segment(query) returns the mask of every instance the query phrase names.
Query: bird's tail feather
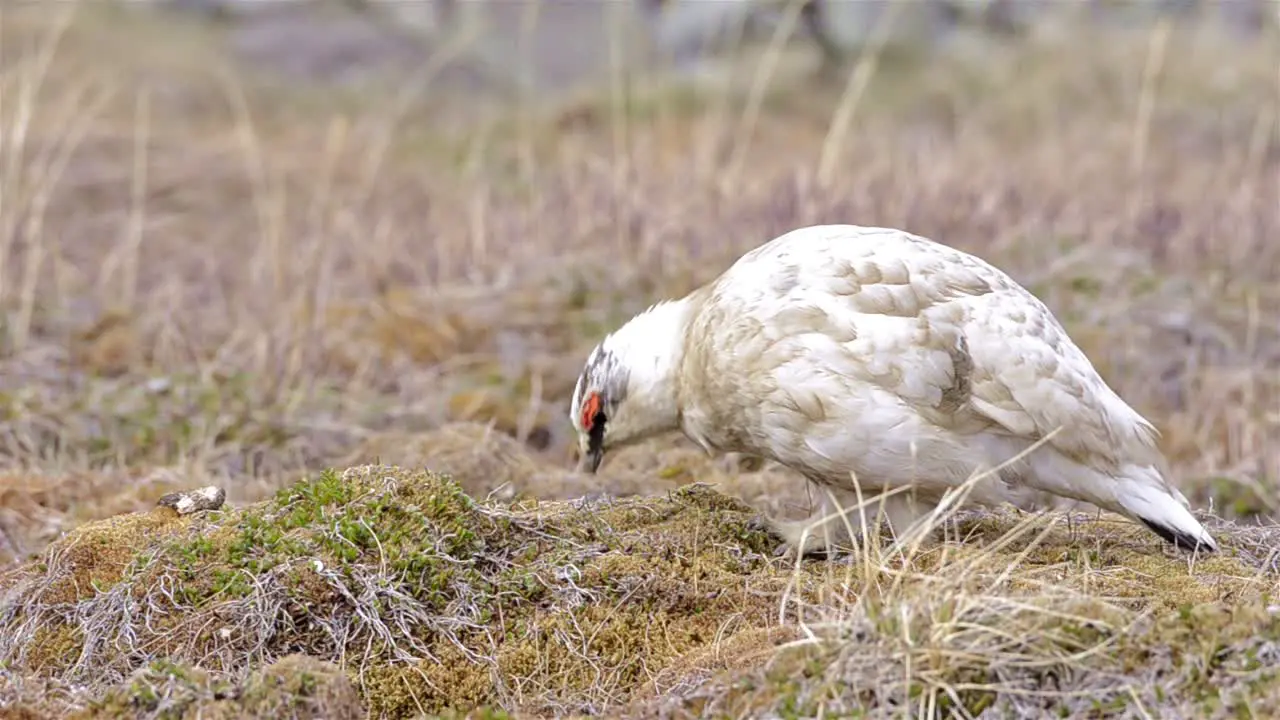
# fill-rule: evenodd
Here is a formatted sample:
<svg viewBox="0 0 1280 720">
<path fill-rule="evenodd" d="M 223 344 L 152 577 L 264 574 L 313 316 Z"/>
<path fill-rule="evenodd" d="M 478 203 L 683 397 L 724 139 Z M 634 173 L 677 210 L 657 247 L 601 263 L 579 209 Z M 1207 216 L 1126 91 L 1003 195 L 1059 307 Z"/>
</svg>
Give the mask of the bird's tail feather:
<svg viewBox="0 0 1280 720">
<path fill-rule="evenodd" d="M 1217 543 L 1199 521 L 1191 514 L 1185 497 L 1175 489 L 1165 489 L 1163 482 L 1153 482 L 1138 472 L 1136 477 L 1119 477 L 1115 499 L 1127 514 L 1139 521 L 1165 540 L 1184 550 L 1217 551 Z"/>
</svg>

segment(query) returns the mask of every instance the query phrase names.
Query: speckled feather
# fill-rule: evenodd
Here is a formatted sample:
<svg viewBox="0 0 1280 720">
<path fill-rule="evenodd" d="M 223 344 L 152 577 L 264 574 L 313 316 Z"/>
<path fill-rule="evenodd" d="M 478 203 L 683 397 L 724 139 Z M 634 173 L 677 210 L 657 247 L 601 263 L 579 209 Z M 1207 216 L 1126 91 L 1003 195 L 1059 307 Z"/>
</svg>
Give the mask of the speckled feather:
<svg viewBox="0 0 1280 720">
<path fill-rule="evenodd" d="M 795 229 L 747 253 L 715 280 L 681 300 L 657 305 L 605 339 L 593 354 L 573 399 L 575 412 L 584 394 L 598 388 L 614 400 L 605 443 L 609 448 L 677 427 L 708 451 L 748 453 L 777 460 L 848 498 L 854 472 L 863 488 L 911 487 L 926 507 L 889 516 L 894 525 L 912 522 L 945 492 L 984 470 L 995 468 L 1041 440 L 1044 445 L 975 486 L 970 501 L 991 506 L 1005 501 L 1026 509 L 1049 507 L 1062 498 L 1083 501 L 1139 519 L 1172 543 L 1213 548 L 1213 541 L 1188 510 L 1185 498 L 1165 480 L 1156 429 L 1107 385 L 1046 306 L 1002 271 L 968 253 L 895 229 L 832 225 Z M 797 529 L 785 526 L 781 532 L 791 540 Z"/>
</svg>

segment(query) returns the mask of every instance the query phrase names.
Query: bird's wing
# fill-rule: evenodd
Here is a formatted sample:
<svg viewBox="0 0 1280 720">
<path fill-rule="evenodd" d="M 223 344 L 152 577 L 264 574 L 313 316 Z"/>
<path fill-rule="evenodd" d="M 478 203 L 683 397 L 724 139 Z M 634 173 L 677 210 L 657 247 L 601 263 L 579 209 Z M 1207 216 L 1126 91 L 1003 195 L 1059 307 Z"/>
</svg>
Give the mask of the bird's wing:
<svg viewBox="0 0 1280 720">
<path fill-rule="evenodd" d="M 962 431 L 992 430 L 1035 441 L 1042 438 L 1068 456 L 1126 460 L 1158 462 L 1155 428 L 1109 388 L 1046 307 L 1000 270 L 968 254 L 896 230 L 841 227 L 812 228 L 807 235 L 792 233 L 791 240 L 764 246 L 720 279 L 716 293 L 749 311 L 778 361 L 803 351 L 846 378 L 874 384 L 894 394 L 932 422 Z"/>
<path fill-rule="evenodd" d="M 1037 440 L 1053 434 L 1047 442 L 1070 457 L 1159 464 L 1156 429 L 1112 390 L 1042 302 L 1017 286 L 966 301 L 967 317 L 963 326 L 973 364 L 971 407 L 1015 436 Z"/>
</svg>

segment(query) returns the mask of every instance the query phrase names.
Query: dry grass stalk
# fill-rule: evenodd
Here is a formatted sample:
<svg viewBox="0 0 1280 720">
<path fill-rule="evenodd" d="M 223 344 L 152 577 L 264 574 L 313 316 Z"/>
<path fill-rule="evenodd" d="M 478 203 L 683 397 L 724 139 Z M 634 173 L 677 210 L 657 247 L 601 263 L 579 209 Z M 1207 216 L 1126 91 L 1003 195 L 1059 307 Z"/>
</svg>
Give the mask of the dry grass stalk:
<svg viewBox="0 0 1280 720">
<path fill-rule="evenodd" d="M 364 706 L 382 697 L 400 714 L 475 702 L 542 713 L 844 712 L 966 717 L 986 707 L 1031 714 L 1060 709 L 1135 717 L 1264 712 L 1274 705 L 1276 536 L 1264 520 L 1278 507 L 1280 364 L 1280 249 L 1280 95 L 1272 46 L 1229 46 L 1176 29 L 1080 51 L 1080 42 L 999 48 L 933 65 L 867 52 L 840 94 L 801 79 L 780 43 L 713 93 L 638 82 L 566 104 L 527 105 L 486 122 L 436 83 L 440 59 L 411 91 L 317 96 L 237 69 L 214 33 L 87 4 L 0 10 L 0 464 L 1 656 L 0 700 L 47 698 L 57 712 L 145 689 L 195 708 L 226 687 L 249 688 L 251 670 L 300 649 L 343 669 Z M 702 282 L 743 251 L 786 229 L 822 221 L 901 226 L 980 254 L 1007 269 L 1054 309 L 1113 386 L 1161 427 L 1176 479 L 1193 501 L 1232 519 L 1213 525 L 1229 552 L 1189 566 L 1109 518 L 1058 515 L 1058 521 L 963 513 L 940 524 L 942 544 L 867 542 L 845 560 L 784 566 L 735 529 L 747 511 L 701 489 L 667 500 L 660 493 L 702 479 L 764 507 L 803 499 L 785 472 L 707 461 L 667 438 L 612 461 L 595 487 L 566 470 L 572 452 L 562 414 L 584 351 L 631 312 Z M 278 521 L 285 509 L 239 508 L 328 467 L 369 462 L 450 470 L 482 505 L 455 511 L 487 531 L 477 576 L 439 573 L 439 588 L 395 571 L 387 549 L 418 547 L 438 570 L 456 566 L 447 516 L 389 535 L 369 503 L 398 491 L 373 481 L 369 495 L 321 505 L 349 520 L 342 529 L 319 517 L 280 534 L 292 552 L 271 567 L 231 567 L 231 542 L 250 517 Z M 528 571 L 559 614 L 549 620 L 523 595 L 510 606 L 537 616 L 529 643 L 511 643 L 512 619 L 485 616 L 495 597 L 477 583 Z M 230 510 L 182 519 L 153 504 L 168 491 L 211 484 L 227 488 Z M 499 500 L 636 495 L 599 508 L 504 506 Z M 351 699 L 337 680 L 320 695 L 342 714 Z M 559 564 L 518 555 L 547 545 Z M 163 654 L 188 664 L 176 671 L 150 664 Z M 427 117 L 469 129 L 446 136 Z M 770 663 L 772 646 L 800 638 Z"/>
</svg>

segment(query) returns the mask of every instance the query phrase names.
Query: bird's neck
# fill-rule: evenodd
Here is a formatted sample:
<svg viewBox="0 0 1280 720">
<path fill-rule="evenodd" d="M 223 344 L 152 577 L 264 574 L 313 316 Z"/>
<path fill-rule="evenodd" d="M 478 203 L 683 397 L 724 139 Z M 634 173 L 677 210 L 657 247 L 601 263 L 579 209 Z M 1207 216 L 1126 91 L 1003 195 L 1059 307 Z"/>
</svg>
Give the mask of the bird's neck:
<svg viewBox="0 0 1280 720">
<path fill-rule="evenodd" d="M 649 418 L 651 427 L 633 429 L 639 434 L 650 435 L 678 429 L 679 417 L 679 372 L 685 349 L 686 330 L 693 310 L 690 298 L 658 303 L 641 313 L 617 330 L 609 340 L 610 349 L 624 361 L 628 374 L 627 404 L 640 411 L 633 416 Z"/>
</svg>

